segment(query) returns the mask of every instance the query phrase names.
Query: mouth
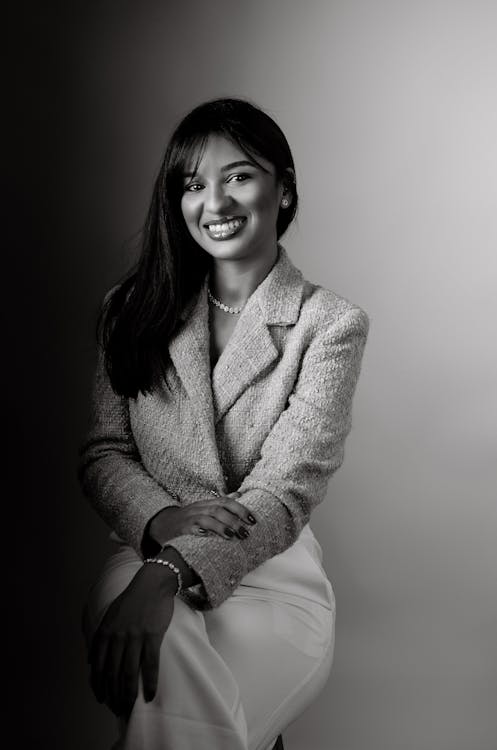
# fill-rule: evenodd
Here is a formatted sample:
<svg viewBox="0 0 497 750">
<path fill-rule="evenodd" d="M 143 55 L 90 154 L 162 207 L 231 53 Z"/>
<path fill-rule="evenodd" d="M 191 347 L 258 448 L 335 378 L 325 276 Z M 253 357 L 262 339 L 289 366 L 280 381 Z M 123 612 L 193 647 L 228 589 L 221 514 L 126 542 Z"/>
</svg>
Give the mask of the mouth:
<svg viewBox="0 0 497 750">
<path fill-rule="evenodd" d="M 231 238 L 239 232 L 246 222 L 246 217 L 225 217 L 219 221 L 206 223 L 204 226 L 208 234 L 212 239 L 221 240 Z"/>
</svg>

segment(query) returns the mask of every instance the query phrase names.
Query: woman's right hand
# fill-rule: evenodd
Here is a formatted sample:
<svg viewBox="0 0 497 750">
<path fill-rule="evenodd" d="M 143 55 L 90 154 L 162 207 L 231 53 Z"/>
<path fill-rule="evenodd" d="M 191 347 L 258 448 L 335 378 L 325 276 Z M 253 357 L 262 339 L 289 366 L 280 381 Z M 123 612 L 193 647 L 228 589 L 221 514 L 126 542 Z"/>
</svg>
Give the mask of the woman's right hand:
<svg viewBox="0 0 497 750">
<path fill-rule="evenodd" d="M 193 534 L 203 536 L 210 534 L 214 534 L 226 539 L 232 539 L 236 537 L 243 540 L 249 536 L 249 528 L 258 521 L 249 510 L 235 499 L 241 497 L 241 493 L 237 492 L 222 496 L 214 496 L 210 499 L 193 503 L 185 506 L 172 506 L 162 509 L 152 520 L 149 527 L 149 535 L 162 546 L 174 537 L 186 534 Z"/>
<path fill-rule="evenodd" d="M 156 694 L 159 670 L 161 643 L 172 619 L 177 582 L 176 575 L 162 565 L 145 565 L 141 567 L 125 590 L 110 604 L 92 639 L 88 659 L 91 666 L 91 685 L 98 701 L 106 703 L 117 716 L 129 716 L 138 694 L 140 673 L 142 678 L 144 700 L 149 703 Z"/>
</svg>

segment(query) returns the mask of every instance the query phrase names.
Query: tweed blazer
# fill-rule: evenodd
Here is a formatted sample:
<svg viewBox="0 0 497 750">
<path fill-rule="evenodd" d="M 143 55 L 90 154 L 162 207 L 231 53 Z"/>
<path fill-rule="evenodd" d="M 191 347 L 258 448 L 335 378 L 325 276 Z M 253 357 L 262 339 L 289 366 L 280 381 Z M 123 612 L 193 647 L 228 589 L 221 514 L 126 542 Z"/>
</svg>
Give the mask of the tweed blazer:
<svg viewBox="0 0 497 750">
<path fill-rule="evenodd" d="M 345 439 L 351 427 L 351 408 L 368 329 L 367 313 L 331 291 L 306 280 L 280 245 L 277 261 L 247 301 L 228 342 L 211 372 L 207 280 L 183 313 L 180 326 L 169 343 L 170 363 L 164 375 L 168 385 L 136 399 L 124 399 L 113 392 L 100 356 L 94 385 L 92 415 L 88 437 L 81 450 L 80 475 L 84 491 L 99 514 L 120 538 L 141 553 L 144 530 L 150 519 L 165 506 L 186 504 L 236 490 L 242 493 L 239 501 L 251 509 L 257 520 L 246 540 L 224 539 L 218 536 L 182 535 L 168 541 L 202 580 L 185 594 L 191 605 L 201 609 L 215 607 L 225 600 L 249 571 L 292 545 L 325 495 L 329 478 L 342 463 Z"/>
</svg>

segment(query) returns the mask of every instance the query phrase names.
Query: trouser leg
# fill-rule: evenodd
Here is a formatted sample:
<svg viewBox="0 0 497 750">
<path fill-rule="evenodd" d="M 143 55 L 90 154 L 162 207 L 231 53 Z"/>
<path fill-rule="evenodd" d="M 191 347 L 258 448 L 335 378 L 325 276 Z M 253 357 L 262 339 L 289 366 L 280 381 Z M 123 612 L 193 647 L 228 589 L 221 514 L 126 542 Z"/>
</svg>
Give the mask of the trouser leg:
<svg viewBox="0 0 497 750">
<path fill-rule="evenodd" d="M 228 666 L 239 688 L 248 728 L 248 750 L 265 750 L 273 739 L 304 711 L 317 697 L 326 683 L 331 669 L 334 644 L 334 612 L 309 602 L 305 608 L 278 601 L 273 602 L 249 597 L 238 597 L 234 595 L 218 608 L 204 615 L 210 641 Z"/>
<path fill-rule="evenodd" d="M 123 750 L 192 750 L 199 748 L 218 750 L 247 750 L 247 729 L 238 686 L 231 672 L 224 661 L 210 643 L 202 614 L 192 610 L 182 601 L 177 598 L 172 621 L 161 645 L 159 678 L 156 696 L 150 703 L 145 703 L 141 689 L 126 728 Z"/>
</svg>

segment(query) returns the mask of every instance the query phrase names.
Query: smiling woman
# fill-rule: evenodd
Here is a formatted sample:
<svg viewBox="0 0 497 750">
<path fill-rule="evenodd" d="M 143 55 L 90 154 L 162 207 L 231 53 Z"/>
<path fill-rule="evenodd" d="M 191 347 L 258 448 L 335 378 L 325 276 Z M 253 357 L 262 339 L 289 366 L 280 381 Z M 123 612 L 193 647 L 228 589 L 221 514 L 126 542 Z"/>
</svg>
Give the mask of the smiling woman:
<svg viewBox="0 0 497 750">
<path fill-rule="evenodd" d="M 226 248 L 231 258 L 255 257 L 256 255 L 267 256 L 276 248 L 276 220 L 281 207 L 281 201 L 288 191 L 283 181 L 278 178 L 272 165 L 265 159 L 249 160 L 239 147 L 222 136 L 211 135 L 206 143 L 194 174 L 188 173 L 185 178 L 185 189 L 181 204 L 184 218 L 191 234 L 208 253 L 215 254 L 220 250 L 210 241 L 222 241 L 236 237 L 236 242 L 229 242 Z M 290 172 L 285 176 L 288 183 L 293 179 Z M 286 208 L 290 205 L 288 198 Z"/>
<path fill-rule="evenodd" d="M 249 102 L 225 98 L 199 106 L 184 119 L 173 134 L 156 183 L 143 237 L 143 251 L 137 267 L 107 298 L 102 314 L 100 357 L 96 375 L 91 430 L 81 452 L 80 480 L 94 507 L 111 528 L 117 546 L 90 595 L 84 615 L 94 693 L 121 719 L 118 747 L 128 750 L 268 750 L 275 747 L 279 733 L 315 699 L 328 679 L 333 654 L 335 609 L 333 590 L 321 564 L 321 549 L 309 525 L 312 510 L 324 499 L 328 479 L 341 464 L 368 325 L 366 313 L 333 292 L 304 279 L 278 241 L 295 214 L 298 200 L 293 159 L 285 136 L 271 118 Z"/>
</svg>

